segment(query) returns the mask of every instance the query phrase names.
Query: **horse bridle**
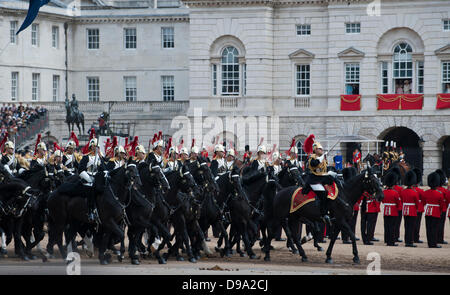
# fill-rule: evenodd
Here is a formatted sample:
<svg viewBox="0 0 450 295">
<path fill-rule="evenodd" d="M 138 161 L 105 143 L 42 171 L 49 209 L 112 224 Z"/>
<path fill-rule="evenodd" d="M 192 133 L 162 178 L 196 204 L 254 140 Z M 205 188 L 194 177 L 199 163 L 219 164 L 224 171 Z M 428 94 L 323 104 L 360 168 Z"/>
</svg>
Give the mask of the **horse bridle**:
<svg viewBox="0 0 450 295">
<path fill-rule="evenodd" d="M 372 200 L 375 199 L 376 192 L 377 192 L 375 187 L 371 176 L 374 174 L 372 174 L 369 176 L 368 172 L 366 170 L 363 182 L 364 188 L 364 192 L 367 192 Z M 379 179 L 376 176 L 375 174 L 375 179 Z"/>
</svg>

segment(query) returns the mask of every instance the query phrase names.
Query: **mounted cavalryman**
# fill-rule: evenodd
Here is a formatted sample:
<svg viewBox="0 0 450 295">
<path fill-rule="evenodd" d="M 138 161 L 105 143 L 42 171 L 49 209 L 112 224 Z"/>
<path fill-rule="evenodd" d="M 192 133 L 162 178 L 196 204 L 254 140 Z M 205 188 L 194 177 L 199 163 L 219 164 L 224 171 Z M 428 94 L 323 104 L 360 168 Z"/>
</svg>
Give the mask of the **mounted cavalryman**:
<svg viewBox="0 0 450 295">
<path fill-rule="evenodd" d="M 212 173 L 216 180 L 220 176 L 226 173 L 228 169 L 225 162 L 224 155 L 225 150 L 222 144 L 216 144 L 214 152 L 215 154 L 210 166 L 211 170 Z"/>
<path fill-rule="evenodd" d="M 112 157 L 109 161 L 106 166 L 106 169 L 110 171 L 117 169 L 125 165 L 126 161 L 126 154 L 125 150 L 123 146 L 116 146 L 114 149 L 114 157 Z"/>
<path fill-rule="evenodd" d="M 264 173 L 265 171 L 266 173 L 268 164 L 266 158 L 266 148 L 264 145 L 260 145 L 258 148 L 257 153 L 257 157 L 251 162 L 251 166 L 253 170 L 259 171 Z"/>
<path fill-rule="evenodd" d="M 1 159 L 1 163 L 4 167 L 6 171 L 10 174 L 11 177 L 15 177 L 17 174 L 17 170 L 19 167 L 17 159 L 16 159 L 14 151 L 15 147 L 13 142 L 8 140 L 5 144 L 5 148 L 6 152 Z"/>
<path fill-rule="evenodd" d="M 76 155 L 74 152 L 76 145 L 74 141 L 70 140 L 69 141 L 66 146 L 66 149 L 63 155 L 62 160 L 62 164 L 67 168 L 65 171 L 65 175 L 68 176 L 76 174 L 78 169 L 79 164 L 79 160 L 81 160 L 82 159 L 77 159 Z"/>
</svg>

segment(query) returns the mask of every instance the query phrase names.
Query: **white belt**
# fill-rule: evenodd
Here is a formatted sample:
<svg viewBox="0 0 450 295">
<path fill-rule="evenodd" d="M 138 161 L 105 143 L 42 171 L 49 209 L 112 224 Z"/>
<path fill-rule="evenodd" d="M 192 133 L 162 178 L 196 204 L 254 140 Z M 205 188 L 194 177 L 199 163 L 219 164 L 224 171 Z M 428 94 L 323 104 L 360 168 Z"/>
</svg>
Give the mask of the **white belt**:
<svg viewBox="0 0 450 295">
<path fill-rule="evenodd" d="M 398 204 L 394 203 L 384 203 L 385 206 L 395 206 Z"/>
<path fill-rule="evenodd" d="M 438 207 L 441 205 L 435 204 L 426 204 L 426 206 Z"/>
<path fill-rule="evenodd" d="M 408 205 L 417 205 L 414 203 L 403 203 L 403 206 Z"/>
</svg>

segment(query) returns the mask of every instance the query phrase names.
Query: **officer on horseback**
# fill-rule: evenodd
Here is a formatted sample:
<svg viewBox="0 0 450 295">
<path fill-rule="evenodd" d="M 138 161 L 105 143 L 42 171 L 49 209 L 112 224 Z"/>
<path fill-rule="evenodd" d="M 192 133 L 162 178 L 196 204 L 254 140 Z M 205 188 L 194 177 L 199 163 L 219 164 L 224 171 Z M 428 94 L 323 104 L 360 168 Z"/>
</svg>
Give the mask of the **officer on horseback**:
<svg viewBox="0 0 450 295">
<path fill-rule="evenodd" d="M 153 141 L 153 150 L 149 155 L 147 159 L 148 163 L 150 164 L 150 168 L 153 169 L 153 167 L 160 166 L 158 167 L 162 168 L 163 160 L 163 153 L 164 141 L 161 139 Z"/>
<path fill-rule="evenodd" d="M 65 171 L 65 175 L 68 176 L 73 175 L 77 173 L 78 165 L 79 165 L 74 153 L 74 152 L 76 145 L 74 141 L 70 140 L 67 144 L 65 153 L 63 154 L 62 161 L 63 165 L 66 167 Z"/>
<path fill-rule="evenodd" d="M 178 169 L 178 165 L 177 154 L 178 154 L 177 147 L 174 146 L 169 148 L 169 157 L 166 163 L 163 171 L 166 173 L 166 172 L 173 171 Z"/>
<path fill-rule="evenodd" d="M 254 159 L 251 165 L 252 169 L 263 173 L 267 171 L 267 166 L 268 164 L 266 158 L 266 147 L 263 145 L 258 146 L 257 155 L 256 159 Z"/>
<path fill-rule="evenodd" d="M 212 173 L 217 181 L 218 177 L 226 173 L 228 169 L 227 168 L 224 157 L 224 153 L 225 151 L 223 145 L 219 144 L 218 143 L 215 147 L 215 155 L 213 160 L 212 160 L 210 168 Z"/>
<path fill-rule="evenodd" d="M 8 172 L 11 177 L 15 177 L 17 173 L 17 169 L 19 165 L 18 166 L 17 160 L 14 153 L 14 149 L 15 147 L 13 142 L 8 140 L 5 144 L 5 148 L 6 152 L 5 154 L 1 159 L 1 163 L 6 171 Z"/>
<path fill-rule="evenodd" d="M 116 146 L 114 149 L 114 157 L 110 159 L 106 166 L 107 171 L 111 171 L 119 168 L 125 165 L 126 161 L 126 154 L 125 150 L 123 146 Z"/>
<path fill-rule="evenodd" d="M 229 148 L 231 149 L 228 149 L 226 159 L 226 164 L 227 170 L 230 170 L 234 163 L 235 159 L 235 152 L 233 148 Z"/>
<path fill-rule="evenodd" d="M 99 218 L 96 206 L 96 196 L 94 186 L 94 177 L 101 169 L 102 162 L 101 158 L 98 154 L 99 152 L 97 151 L 98 147 L 96 138 L 92 138 L 89 143 L 89 154 L 84 155 L 80 162 L 79 167 L 80 174 L 79 175 L 82 180 L 85 190 L 85 194 L 87 198 L 88 212 L 88 222 L 94 222 L 99 219 Z"/>
</svg>

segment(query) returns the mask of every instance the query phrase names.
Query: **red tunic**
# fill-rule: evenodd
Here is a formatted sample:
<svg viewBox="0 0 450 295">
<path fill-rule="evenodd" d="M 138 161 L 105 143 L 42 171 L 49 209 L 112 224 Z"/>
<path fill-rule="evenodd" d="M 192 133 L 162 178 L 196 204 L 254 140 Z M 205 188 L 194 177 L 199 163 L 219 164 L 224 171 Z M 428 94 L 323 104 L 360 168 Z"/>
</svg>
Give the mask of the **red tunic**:
<svg viewBox="0 0 450 295">
<path fill-rule="evenodd" d="M 441 192 L 442 192 L 442 193 L 444 197 L 444 207 L 442 208 L 442 212 L 446 212 L 447 211 L 448 203 L 449 205 L 449 200 L 447 199 L 448 197 L 449 192 L 446 188 L 442 187 L 438 187 L 437 189 Z"/>
<path fill-rule="evenodd" d="M 399 195 L 397 191 L 393 189 L 387 189 L 383 191 L 384 195 L 384 197 L 382 201 L 384 205 L 384 216 L 398 216 L 398 212 L 397 208 L 400 206 Z"/>
<path fill-rule="evenodd" d="M 367 205 L 366 213 L 376 213 L 380 212 L 380 203 L 374 199 L 371 199 L 369 194 L 365 192 L 363 195 L 366 199 Z"/>
<path fill-rule="evenodd" d="M 419 193 L 417 192 L 413 189 L 404 189 L 400 194 L 400 196 L 402 200 L 403 206 L 402 215 L 405 216 L 417 216 L 417 211 L 419 204 L 420 200 L 419 199 Z"/>
<path fill-rule="evenodd" d="M 425 215 L 428 216 L 432 216 L 438 218 L 440 218 L 442 210 L 442 208 L 444 205 L 444 197 L 443 195 L 440 191 L 436 190 L 430 189 L 424 192 L 425 206 Z"/>
<path fill-rule="evenodd" d="M 399 196 L 400 205 L 399 205 L 397 209 L 398 211 L 402 211 L 403 207 L 402 209 L 403 204 L 402 206 L 402 201 L 400 195 L 400 194 L 403 189 L 404 188 L 398 185 L 395 185 L 393 188 L 398 192 Z"/>
<path fill-rule="evenodd" d="M 360 204 L 363 198 L 362 196 L 355 204 L 353 208 L 353 211 L 359 211 L 360 209 Z"/>
<path fill-rule="evenodd" d="M 423 190 L 419 187 L 413 187 L 414 190 L 418 192 L 419 196 L 419 205 L 417 209 L 417 213 L 424 212 L 424 203 L 425 203 L 423 195 L 424 194 L 424 190 Z"/>
</svg>

